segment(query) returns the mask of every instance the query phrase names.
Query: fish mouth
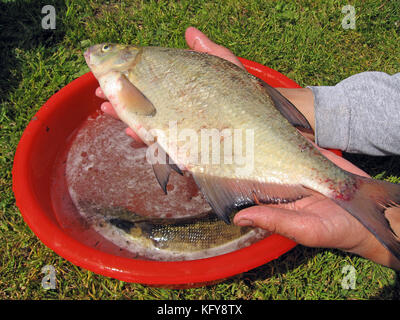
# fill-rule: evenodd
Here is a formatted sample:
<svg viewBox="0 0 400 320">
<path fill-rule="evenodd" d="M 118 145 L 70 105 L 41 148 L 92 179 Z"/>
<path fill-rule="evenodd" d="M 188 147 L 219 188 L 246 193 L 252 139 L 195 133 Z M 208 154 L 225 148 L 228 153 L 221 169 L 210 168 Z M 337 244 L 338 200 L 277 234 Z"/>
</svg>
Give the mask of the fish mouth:
<svg viewBox="0 0 400 320">
<path fill-rule="evenodd" d="M 91 48 L 88 48 L 84 53 L 84 57 L 86 61 L 86 62 L 89 66 L 90 64 Z"/>
</svg>

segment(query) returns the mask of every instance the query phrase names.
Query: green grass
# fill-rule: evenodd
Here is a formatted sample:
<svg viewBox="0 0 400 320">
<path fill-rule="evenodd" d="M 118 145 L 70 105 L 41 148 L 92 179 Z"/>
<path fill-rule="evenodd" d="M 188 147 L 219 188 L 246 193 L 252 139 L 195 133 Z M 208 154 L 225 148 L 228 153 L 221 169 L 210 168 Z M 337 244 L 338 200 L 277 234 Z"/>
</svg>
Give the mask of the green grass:
<svg viewBox="0 0 400 320">
<path fill-rule="evenodd" d="M 88 70 L 81 53 L 88 45 L 106 41 L 175 47 L 186 47 L 183 35 L 186 27 L 195 25 L 217 42 L 229 47 L 236 55 L 264 64 L 281 72 L 303 85 L 332 85 L 353 74 L 368 70 L 376 70 L 391 73 L 400 72 L 400 5 L 395 1 L 351 1 L 356 9 L 356 30 L 344 30 L 340 25 L 344 15 L 340 10 L 349 1 L 308 1 L 278 2 L 250 0 L 228 1 L 192 1 L 184 0 L 177 2 L 155 1 L 53 1 L 56 8 L 57 24 L 56 30 L 42 30 L 41 25 L 41 8 L 52 1 L 20 1 L 0 1 L 0 98 L 0 299 L 399 299 L 399 274 L 367 260 L 335 250 L 316 249 L 299 246 L 272 262 L 218 284 L 202 288 L 179 290 L 162 289 L 127 283 L 101 276 L 75 266 L 57 255 L 41 243 L 24 222 L 16 206 L 12 191 L 11 172 L 15 149 L 26 125 L 44 102 L 58 90 Z M 345 155 L 376 178 L 400 183 L 400 157 L 379 158 Z M 56 268 L 57 286 L 55 290 L 44 290 L 41 285 L 42 277 L 41 268 L 49 264 Z M 342 267 L 348 264 L 355 267 L 357 280 L 355 290 L 342 290 Z"/>
</svg>

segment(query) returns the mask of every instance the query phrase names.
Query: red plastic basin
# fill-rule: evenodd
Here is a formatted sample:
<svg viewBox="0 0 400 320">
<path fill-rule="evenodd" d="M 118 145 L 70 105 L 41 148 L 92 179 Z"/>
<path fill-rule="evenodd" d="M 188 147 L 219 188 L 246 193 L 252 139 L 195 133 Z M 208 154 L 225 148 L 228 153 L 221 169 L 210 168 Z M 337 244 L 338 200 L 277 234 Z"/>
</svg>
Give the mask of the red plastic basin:
<svg viewBox="0 0 400 320">
<path fill-rule="evenodd" d="M 75 238 L 58 223 L 50 198 L 52 191 L 50 177 L 57 154 L 67 142 L 67 137 L 91 114 L 98 109 L 102 101 L 93 94 L 99 83 L 90 72 L 74 81 L 52 96 L 40 109 L 25 130 L 16 151 L 13 169 L 13 189 L 18 207 L 26 223 L 43 243 L 65 259 L 76 265 L 102 275 L 126 281 L 157 286 L 186 287 L 205 285 L 252 269 L 273 260 L 294 247 L 296 243 L 279 235 L 273 235 L 246 248 L 231 253 L 210 258 L 190 261 L 166 262 L 132 259 L 126 258 L 108 253 L 87 245 Z M 246 59 L 240 59 L 248 71 L 275 87 L 300 87 L 295 82 L 276 71 Z"/>
</svg>

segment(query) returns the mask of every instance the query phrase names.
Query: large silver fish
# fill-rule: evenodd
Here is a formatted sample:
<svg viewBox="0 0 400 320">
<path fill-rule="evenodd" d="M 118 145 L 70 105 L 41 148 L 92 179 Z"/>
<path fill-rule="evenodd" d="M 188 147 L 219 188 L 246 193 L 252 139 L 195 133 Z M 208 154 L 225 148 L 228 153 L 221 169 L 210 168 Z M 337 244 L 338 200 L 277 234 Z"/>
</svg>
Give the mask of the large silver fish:
<svg viewBox="0 0 400 320">
<path fill-rule="evenodd" d="M 164 191 L 171 170 L 189 170 L 207 200 L 218 216 L 227 221 L 232 211 L 259 203 L 288 202 L 308 196 L 315 191 L 329 198 L 346 210 L 363 224 L 389 250 L 400 260 L 400 243 L 383 214 L 386 207 L 400 202 L 400 186 L 355 175 L 341 169 L 327 159 L 307 140 L 296 130 L 295 126 L 310 128 L 308 122 L 297 109 L 273 88 L 230 62 L 211 55 L 187 50 L 153 47 L 142 47 L 113 44 L 100 44 L 89 48 L 85 54 L 86 61 L 120 118 L 139 135 L 144 142 L 158 151 L 151 154 L 150 159 L 158 158 L 154 165 L 154 172 Z M 201 137 L 205 130 L 217 132 L 218 148 Z M 171 160 L 165 166 L 158 156 L 165 151 Z M 191 137 L 189 141 L 181 137 Z"/>
</svg>

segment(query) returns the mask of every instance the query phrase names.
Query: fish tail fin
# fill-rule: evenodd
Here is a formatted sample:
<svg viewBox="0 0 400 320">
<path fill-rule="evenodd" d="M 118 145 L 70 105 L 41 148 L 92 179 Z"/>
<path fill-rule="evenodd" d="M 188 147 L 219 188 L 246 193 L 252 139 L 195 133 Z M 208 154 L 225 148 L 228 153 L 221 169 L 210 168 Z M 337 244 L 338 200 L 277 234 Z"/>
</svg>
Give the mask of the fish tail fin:
<svg viewBox="0 0 400 320">
<path fill-rule="evenodd" d="M 390 207 L 399 207 L 400 201 L 400 185 L 378 180 L 374 180 L 369 178 L 353 175 L 355 180 L 356 190 L 350 197 L 339 195 L 331 199 L 346 210 L 364 225 L 382 244 L 386 248 L 400 261 L 400 237 L 394 232 L 385 216 L 385 210 Z"/>
</svg>

